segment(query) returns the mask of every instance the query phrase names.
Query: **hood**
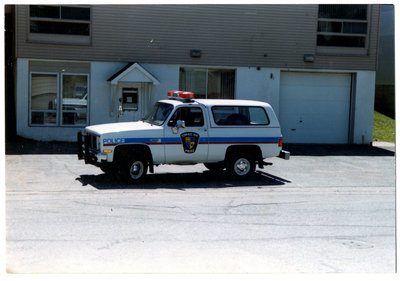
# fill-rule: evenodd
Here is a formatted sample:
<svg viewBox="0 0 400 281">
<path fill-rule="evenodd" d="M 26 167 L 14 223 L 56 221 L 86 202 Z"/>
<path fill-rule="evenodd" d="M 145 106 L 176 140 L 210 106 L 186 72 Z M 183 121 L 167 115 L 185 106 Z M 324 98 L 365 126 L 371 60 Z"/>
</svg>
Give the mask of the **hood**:
<svg viewBox="0 0 400 281">
<path fill-rule="evenodd" d="M 119 133 L 126 132 L 144 130 L 142 131 L 155 130 L 159 130 L 161 126 L 153 125 L 142 121 L 139 121 L 135 122 L 124 122 L 112 123 L 97 125 L 90 126 L 86 127 L 86 131 L 93 133 L 97 135 L 102 135 L 112 133 Z"/>
</svg>

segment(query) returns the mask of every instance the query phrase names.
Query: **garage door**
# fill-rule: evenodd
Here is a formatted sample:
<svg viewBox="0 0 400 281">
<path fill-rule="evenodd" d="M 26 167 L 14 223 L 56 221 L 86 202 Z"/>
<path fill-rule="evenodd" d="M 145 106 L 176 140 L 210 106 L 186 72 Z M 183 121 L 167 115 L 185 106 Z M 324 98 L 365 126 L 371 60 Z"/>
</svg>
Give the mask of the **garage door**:
<svg viewBox="0 0 400 281">
<path fill-rule="evenodd" d="M 351 82 L 351 74 L 320 73 L 282 72 L 280 83 L 280 107 L 279 112 L 280 120 L 284 142 L 289 143 L 337 143 L 341 144 L 348 143 Z"/>
</svg>

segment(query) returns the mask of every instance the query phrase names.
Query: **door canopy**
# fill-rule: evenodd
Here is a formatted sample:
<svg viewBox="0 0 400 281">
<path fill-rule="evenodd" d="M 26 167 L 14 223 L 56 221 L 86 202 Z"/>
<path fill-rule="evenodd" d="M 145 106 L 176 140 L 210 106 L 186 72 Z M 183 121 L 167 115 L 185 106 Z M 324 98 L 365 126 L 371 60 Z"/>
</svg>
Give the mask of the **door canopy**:
<svg viewBox="0 0 400 281">
<path fill-rule="evenodd" d="M 129 63 L 123 68 L 112 76 L 107 80 L 111 85 L 116 85 L 120 82 L 140 82 L 151 83 L 155 85 L 159 85 L 160 83 L 153 75 L 143 68 L 140 64 L 136 63 Z"/>
</svg>

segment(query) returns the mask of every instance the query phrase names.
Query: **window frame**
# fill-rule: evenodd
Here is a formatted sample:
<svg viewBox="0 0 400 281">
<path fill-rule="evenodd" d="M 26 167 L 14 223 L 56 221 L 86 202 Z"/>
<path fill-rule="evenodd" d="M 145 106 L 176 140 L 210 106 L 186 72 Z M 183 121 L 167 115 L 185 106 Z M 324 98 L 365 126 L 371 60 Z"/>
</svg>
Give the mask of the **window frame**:
<svg viewBox="0 0 400 281">
<path fill-rule="evenodd" d="M 30 127 L 58 127 L 59 125 L 59 103 L 57 103 L 57 106 L 55 110 L 56 116 L 56 120 L 55 124 L 49 123 L 37 124 L 33 124 L 32 121 L 32 112 L 54 112 L 54 110 L 33 110 L 32 107 L 32 77 L 34 74 L 45 75 L 55 75 L 57 78 L 56 84 L 57 82 L 56 97 L 57 101 L 59 101 L 59 87 L 60 89 L 59 81 L 60 83 L 59 77 L 59 73 L 57 72 L 41 72 L 33 71 L 29 73 L 29 103 L 28 101 L 29 110 L 28 123 Z"/>
<path fill-rule="evenodd" d="M 271 123 L 267 110 L 263 107 L 254 105 L 255 106 L 249 105 L 215 105 L 211 107 L 211 110 L 213 122 L 216 126 L 221 127 L 230 127 L 228 128 L 237 127 L 265 127 L 270 125 Z M 251 124 L 251 121 L 250 124 L 243 125 L 237 124 L 218 124 L 216 121 L 215 116 L 214 109 L 219 107 L 228 107 L 247 108 L 259 108 L 263 110 L 267 119 L 267 123 L 265 124 Z"/>
<path fill-rule="evenodd" d="M 370 31 L 371 27 L 371 6 L 367 4 L 366 11 L 366 20 L 357 19 L 335 18 L 325 18 L 319 17 L 319 12 L 317 14 L 317 21 L 316 28 L 317 26 L 316 35 L 316 48 L 317 54 L 328 55 L 332 54 L 333 55 L 343 54 L 344 55 L 368 55 Z M 328 46 L 318 45 L 318 36 L 322 35 L 329 36 L 352 37 L 361 37 L 365 38 L 364 47 L 348 46 Z M 365 34 L 361 33 L 343 33 L 343 25 L 346 23 L 366 23 L 367 25 Z M 330 22 L 341 23 L 342 27 L 342 32 L 332 32 L 318 31 L 318 26 L 320 22 Z M 318 5 L 318 11 L 319 11 L 320 5 Z"/>
<path fill-rule="evenodd" d="M 52 6 L 60 8 L 59 18 L 35 17 L 31 17 L 30 8 L 35 5 L 28 5 L 27 24 L 27 37 L 29 42 L 50 43 L 68 44 L 75 45 L 90 45 L 92 36 L 92 11 L 91 6 L 87 5 L 42 5 L 45 6 Z M 31 21 L 51 22 L 70 23 L 80 23 L 89 25 L 89 34 L 87 35 L 68 34 L 48 33 L 39 33 L 31 32 Z M 89 8 L 90 20 L 63 19 L 61 18 L 61 7 L 75 8 Z"/>
<path fill-rule="evenodd" d="M 90 74 L 86 73 L 73 73 L 55 72 L 29 71 L 29 99 L 28 104 L 29 110 L 28 123 L 29 127 L 84 127 L 88 126 L 89 122 L 90 110 Z M 87 96 L 86 119 L 86 124 L 63 124 L 63 119 L 62 112 L 76 112 L 74 111 L 62 110 L 63 88 L 63 75 L 72 75 L 87 76 Z M 32 77 L 34 74 L 47 75 L 55 75 L 57 78 L 57 91 L 56 93 L 57 105 L 55 110 L 36 110 L 32 109 Z M 50 123 L 38 124 L 32 124 L 32 112 L 56 112 L 56 121 L 54 124 Z"/>
</svg>

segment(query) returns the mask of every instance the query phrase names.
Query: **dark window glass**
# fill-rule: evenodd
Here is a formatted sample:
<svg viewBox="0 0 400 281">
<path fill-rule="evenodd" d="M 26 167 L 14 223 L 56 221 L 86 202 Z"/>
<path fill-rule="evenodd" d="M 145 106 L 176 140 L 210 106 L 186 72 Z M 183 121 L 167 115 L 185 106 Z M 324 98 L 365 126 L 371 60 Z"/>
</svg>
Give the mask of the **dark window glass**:
<svg viewBox="0 0 400 281">
<path fill-rule="evenodd" d="M 61 7 L 61 18 L 64 19 L 83 20 L 90 20 L 90 10 L 89 8 L 73 7 Z"/>
<path fill-rule="evenodd" d="M 208 91 L 207 98 L 214 99 L 212 98 L 219 99 L 233 99 L 234 97 L 235 70 L 211 70 L 211 68 L 208 72 Z"/>
<path fill-rule="evenodd" d="M 227 125 L 231 126 L 240 125 L 269 125 L 269 119 L 265 111 L 262 107 L 242 106 L 213 106 L 212 110 L 214 121 L 217 125 Z"/>
<path fill-rule="evenodd" d="M 32 112 L 31 119 L 31 124 L 36 125 L 43 125 L 45 124 L 50 125 L 55 125 L 56 123 L 56 113 L 52 112 Z"/>
<path fill-rule="evenodd" d="M 173 115 L 168 123 L 169 126 L 174 126 L 178 120 L 186 121 L 185 122 L 185 126 L 188 127 L 195 127 L 204 126 L 204 120 L 203 113 L 201 109 L 202 108 L 194 107 L 182 107 L 178 109 L 177 109 Z"/>
<path fill-rule="evenodd" d="M 366 41 L 366 36 L 368 32 L 368 26 L 367 17 L 368 5 L 361 5 L 353 4 L 349 5 L 343 4 L 335 4 L 331 5 L 319 5 L 319 14 L 317 42 L 318 46 L 352 47 L 360 48 L 365 47 Z M 321 33 L 336 33 L 331 35 L 323 34 Z M 352 34 L 359 34 L 356 36 L 348 36 Z"/>
<path fill-rule="evenodd" d="M 58 19 L 60 16 L 59 12 L 60 8 L 59 6 L 53 6 L 35 5 L 31 5 L 30 8 L 30 17 L 52 18 Z"/>
<path fill-rule="evenodd" d="M 327 46 L 348 47 L 364 47 L 365 45 L 365 37 L 358 37 L 338 36 L 334 36 L 318 35 L 317 38 L 317 45 L 320 46 Z"/>
<path fill-rule="evenodd" d="M 346 19 L 351 19 L 366 20 L 367 18 L 367 5 L 353 5 L 355 4 L 349 5 L 336 4 L 331 5 L 327 4 L 329 5 L 319 5 L 319 18 L 323 18 Z"/>
<path fill-rule="evenodd" d="M 89 24 L 81 23 L 73 23 L 57 22 L 35 21 L 31 21 L 30 28 L 30 32 L 35 33 L 59 34 L 70 35 L 89 35 L 90 31 Z"/>
<path fill-rule="evenodd" d="M 367 34 L 367 23 L 358 23 L 348 22 L 344 22 L 343 25 L 343 33 L 348 33 Z"/>
<path fill-rule="evenodd" d="M 320 21 L 322 22 L 318 22 L 318 32 L 331 32 L 340 33 L 355 34 L 353 33 L 362 34 L 367 34 L 367 23 L 341 22 L 328 22 Z"/>
<path fill-rule="evenodd" d="M 77 21 L 90 21 L 90 8 L 86 7 L 53 6 L 47 5 L 30 5 L 30 32 L 33 33 L 52 34 L 73 35 L 90 36 L 90 23 L 83 23 Z"/>
<path fill-rule="evenodd" d="M 180 90 L 185 91 L 190 91 L 194 93 L 196 98 L 199 99 L 206 98 L 207 86 L 207 69 L 187 68 L 180 68 L 180 77 L 179 86 Z"/>
<path fill-rule="evenodd" d="M 342 30 L 342 23 L 340 22 L 318 22 L 318 32 L 341 32 Z"/>
</svg>

